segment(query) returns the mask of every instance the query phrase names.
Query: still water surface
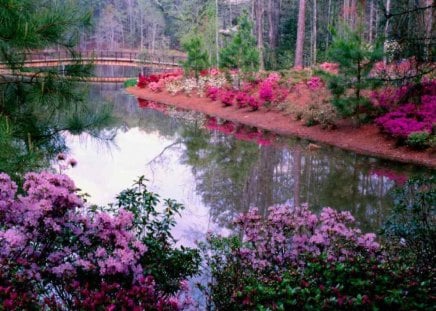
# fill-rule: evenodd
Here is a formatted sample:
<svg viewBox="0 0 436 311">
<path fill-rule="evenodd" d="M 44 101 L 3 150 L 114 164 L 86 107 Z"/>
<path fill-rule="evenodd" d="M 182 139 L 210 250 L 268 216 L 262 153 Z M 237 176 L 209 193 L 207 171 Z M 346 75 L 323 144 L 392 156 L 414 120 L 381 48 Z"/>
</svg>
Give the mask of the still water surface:
<svg viewBox="0 0 436 311">
<path fill-rule="evenodd" d="M 307 202 L 312 209 L 317 211 L 326 205 L 341 210 L 349 210 L 357 219 L 361 228 L 367 231 L 377 231 L 385 219 L 392 204 L 389 192 L 394 186 L 400 184 L 412 174 L 423 173 L 426 169 L 392 163 L 362 156 L 330 147 L 313 148 L 308 142 L 293 138 L 278 137 L 270 133 L 261 133 L 254 129 L 217 120 L 196 113 L 165 108 L 154 103 L 138 102 L 135 98 L 124 93 L 120 85 L 103 84 L 91 86 L 90 99 L 95 102 L 103 101 L 114 106 L 114 111 L 118 118 L 117 135 L 113 143 L 105 144 L 85 136 L 78 137 L 66 136 L 72 157 L 78 160 L 78 166 L 66 172 L 76 181 L 76 185 L 91 195 L 90 202 L 101 205 L 113 202 L 116 195 L 131 184 L 139 176 L 144 175 L 148 180 L 149 189 L 160 194 L 161 198 L 173 198 L 186 207 L 174 233 L 183 245 L 193 245 L 194 241 L 203 237 L 208 230 L 227 232 L 232 226 L 232 220 L 235 216 L 253 206 L 259 207 L 264 212 L 270 205 L 281 203 L 299 204 Z"/>
</svg>

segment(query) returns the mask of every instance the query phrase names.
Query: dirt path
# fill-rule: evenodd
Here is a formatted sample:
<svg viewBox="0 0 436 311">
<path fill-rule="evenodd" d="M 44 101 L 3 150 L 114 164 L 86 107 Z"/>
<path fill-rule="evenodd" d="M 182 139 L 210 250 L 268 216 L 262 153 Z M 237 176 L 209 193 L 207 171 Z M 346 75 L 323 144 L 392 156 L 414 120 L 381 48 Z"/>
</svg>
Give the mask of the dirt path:
<svg viewBox="0 0 436 311">
<path fill-rule="evenodd" d="M 135 87 L 125 89 L 128 93 L 142 99 L 154 101 L 168 105 L 201 112 L 209 115 L 263 129 L 282 135 L 294 135 L 302 138 L 339 147 L 343 149 L 355 152 L 361 154 L 396 161 L 421 165 L 436 169 L 436 153 L 429 150 L 425 151 L 417 151 L 403 146 L 398 148 L 393 141 L 388 139 L 381 135 L 378 128 L 373 125 L 365 125 L 359 128 L 355 128 L 351 126 L 343 125 L 334 130 L 323 130 L 318 126 L 306 127 L 299 121 L 295 121 L 292 117 L 286 116 L 278 112 L 261 110 L 252 112 L 250 109 L 239 109 L 232 107 L 224 107 L 218 102 L 213 102 L 207 98 L 191 97 L 184 95 L 178 95 L 174 96 L 165 92 L 159 93 L 155 93 L 147 89 L 143 89 Z"/>
</svg>

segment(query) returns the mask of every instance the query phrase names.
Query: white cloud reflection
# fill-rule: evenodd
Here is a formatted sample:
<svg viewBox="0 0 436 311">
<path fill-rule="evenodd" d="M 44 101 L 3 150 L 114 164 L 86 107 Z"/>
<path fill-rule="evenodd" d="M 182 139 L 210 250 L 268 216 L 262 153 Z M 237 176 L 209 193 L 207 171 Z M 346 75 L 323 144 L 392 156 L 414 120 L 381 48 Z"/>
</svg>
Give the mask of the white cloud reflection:
<svg viewBox="0 0 436 311">
<path fill-rule="evenodd" d="M 75 181 L 77 187 L 91 196 L 88 202 L 102 206 L 114 201 L 116 195 L 124 189 L 132 185 L 134 180 L 143 174 L 149 181 L 147 185 L 149 190 L 158 193 L 162 199 L 169 198 L 174 199 L 185 206 L 182 217 L 177 220 L 177 225 L 173 232 L 174 236 L 185 246 L 193 246 L 195 240 L 201 239 L 208 230 L 216 231 L 220 229 L 210 221 L 208 208 L 203 204 L 200 196 L 195 193 L 195 179 L 189 166 L 182 164 L 179 160 L 182 155 L 181 144 L 174 145 L 174 141 L 164 138 L 156 132 L 148 133 L 138 128 L 132 128 L 125 132 L 118 132 L 115 141 L 116 146 L 108 147 L 86 136 L 79 137 L 66 134 L 67 145 L 70 149 L 69 155 L 78 161 L 77 166 L 65 172 Z M 167 146 L 169 146 L 162 155 L 157 158 Z"/>
</svg>

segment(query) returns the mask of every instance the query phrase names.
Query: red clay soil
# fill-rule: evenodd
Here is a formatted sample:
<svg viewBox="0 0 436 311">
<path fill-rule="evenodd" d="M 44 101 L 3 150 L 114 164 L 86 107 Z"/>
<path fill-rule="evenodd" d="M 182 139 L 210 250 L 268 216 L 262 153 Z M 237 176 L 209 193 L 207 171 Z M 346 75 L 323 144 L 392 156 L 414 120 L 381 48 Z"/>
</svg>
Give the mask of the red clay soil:
<svg viewBox="0 0 436 311">
<path fill-rule="evenodd" d="M 436 170 L 436 154 L 434 150 L 417 151 L 403 146 L 400 147 L 396 146 L 394 141 L 383 136 L 375 125 L 365 125 L 358 128 L 349 125 L 343 124 L 332 130 L 326 130 L 318 126 L 307 127 L 299 121 L 295 121 L 292 116 L 287 116 L 275 111 L 267 111 L 263 109 L 256 111 L 252 111 L 249 109 L 239 109 L 232 107 L 223 107 L 221 103 L 212 101 L 207 98 L 193 97 L 189 97 L 183 94 L 174 96 L 166 92 L 156 93 L 149 90 L 136 87 L 129 87 L 127 92 L 139 98 L 185 109 L 190 110 L 198 111 L 208 115 L 274 132 L 280 135 L 291 136 L 297 136 L 306 139 L 335 146 L 361 154 L 401 162 L 427 166 Z"/>
</svg>

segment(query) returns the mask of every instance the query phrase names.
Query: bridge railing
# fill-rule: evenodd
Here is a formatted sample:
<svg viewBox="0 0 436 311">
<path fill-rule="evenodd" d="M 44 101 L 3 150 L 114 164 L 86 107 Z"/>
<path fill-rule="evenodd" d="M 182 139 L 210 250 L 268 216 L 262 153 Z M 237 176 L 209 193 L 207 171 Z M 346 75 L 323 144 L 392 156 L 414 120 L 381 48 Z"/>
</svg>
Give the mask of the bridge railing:
<svg viewBox="0 0 436 311">
<path fill-rule="evenodd" d="M 141 62 L 147 63 L 168 64 L 177 65 L 186 58 L 186 56 L 165 54 L 161 53 L 157 54 L 150 54 L 145 52 L 121 51 L 99 50 L 88 50 L 84 51 L 73 51 L 83 59 L 89 60 L 90 59 L 99 59 L 115 61 L 126 61 L 142 63 Z M 26 52 L 25 55 L 26 61 L 34 62 L 39 61 L 53 61 L 71 59 L 73 55 L 68 51 L 60 50 L 58 51 L 38 51 Z"/>
</svg>

